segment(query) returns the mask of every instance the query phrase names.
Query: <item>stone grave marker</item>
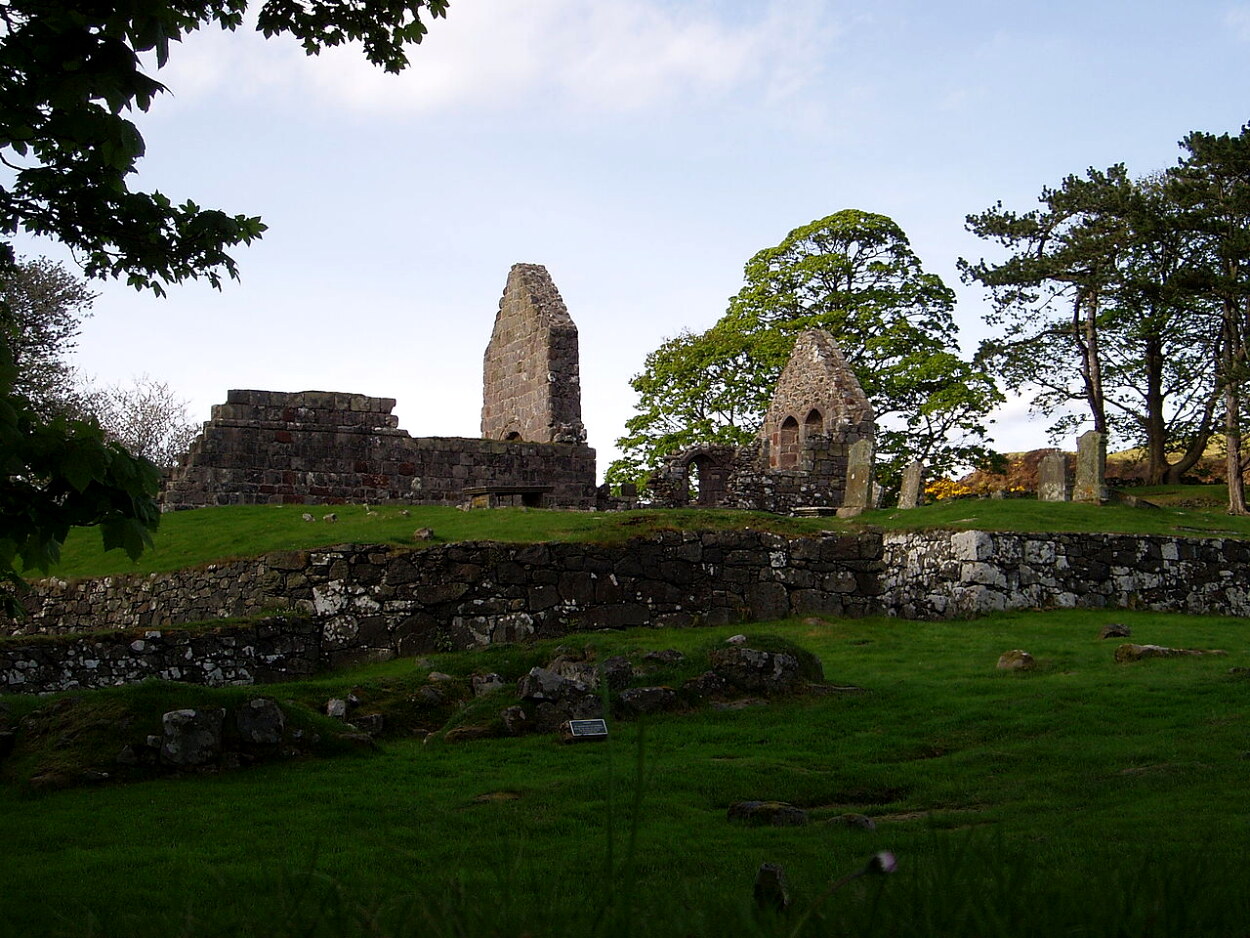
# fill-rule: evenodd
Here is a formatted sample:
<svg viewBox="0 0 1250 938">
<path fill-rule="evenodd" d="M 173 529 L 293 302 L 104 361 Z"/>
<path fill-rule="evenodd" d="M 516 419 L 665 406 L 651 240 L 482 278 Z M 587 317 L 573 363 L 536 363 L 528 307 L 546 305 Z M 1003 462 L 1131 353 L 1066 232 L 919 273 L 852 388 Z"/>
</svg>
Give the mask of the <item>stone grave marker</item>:
<svg viewBox="0 0 1250 938">
<path fill-rule="evenodd" d="M 1100 504 L 1109 500 L 1109 494 L 1105 482 L 1106 448 L 1106 435 L 1097 431 L 1091 430 L 1078 437 L 1078 448 L 1075 481 L 1072 496 L 1073 501 L 1078 502 Z"/>
<path fill-rule="evenodd" d="M 869 439 L 860 439 L 849 446 L 847 480 L 843 502 L 843 508 L 862 509 L 869 507 L 871 493 L 874 450 L 873 441 Z"/>
<path fill-rule="evenodd" d="M 898 505 L 899 509 L 912 509 L 922 503 L 923 465 L 919 460 L 914 460 L 906 466 L 903 473 Z"/>
<path fill-rule="evenodd" d="M 1052 451 L 1044 456 L 1039 463 L 1039 475 L 1038 498 L 1042 501 L 1060 502 L 1069 500 L 1067 478 L 1067 465 L 1065 455 L 1058 451 Z"/>
</svg>

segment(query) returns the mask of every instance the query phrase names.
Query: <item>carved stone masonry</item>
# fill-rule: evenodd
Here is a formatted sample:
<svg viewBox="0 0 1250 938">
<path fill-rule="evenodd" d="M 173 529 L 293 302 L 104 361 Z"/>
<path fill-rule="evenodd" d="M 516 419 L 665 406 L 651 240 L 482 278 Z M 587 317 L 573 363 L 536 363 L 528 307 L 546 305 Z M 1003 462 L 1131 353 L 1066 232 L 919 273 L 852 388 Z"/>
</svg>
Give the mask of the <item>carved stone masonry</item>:
<svg viewBox="0 0 1250 938">
<path fill-rule="evenodd" d="M 898 505 L 899 509 L 912 509 L 922 503 L 923 487 L 923 464 L 918 460 L 913 460 L 905 467 L 902 478 Z"/>
<path fill-rule="evenodd" d="M 587 435 L 582 421 L 579 370 L 578 332 L 546 268 L 536 264 L 516 264 L 511 268 L 484 358 L 484 393 L 481 428 L 483 438 L 554 443 L 584 443 Z"/>
</svg>

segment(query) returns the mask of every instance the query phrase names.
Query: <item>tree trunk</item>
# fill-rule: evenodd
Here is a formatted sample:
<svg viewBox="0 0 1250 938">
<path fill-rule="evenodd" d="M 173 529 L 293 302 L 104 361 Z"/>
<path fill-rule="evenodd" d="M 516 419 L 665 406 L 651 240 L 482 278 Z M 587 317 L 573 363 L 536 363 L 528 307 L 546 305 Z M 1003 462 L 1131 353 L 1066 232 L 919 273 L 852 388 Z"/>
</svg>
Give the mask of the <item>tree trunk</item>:
<svg viewBox="0 0 1250 938">
<path fill-rule="evenodd" d="M 1144 360 L 1146 387 L 1145 403 L 1146 409 L 1147 463 L 1146 481 L 1149 486 L 1162 484 L 1167 469 L 1166 438 L 1167 434 L 1164 410 L 1164 397 L 1162 387 L 1162 376 L 1164 359 L 1162 337 L 1152 333 L 1145 338 Z"/>
<path fill-rule="evenodd" d="M 1181 484 L 1183 477 L 1202 459 L 1213 433 L 1215 409 L 1222 396 L 1221 392 L 1216 388 L 1209 397 L 1204 407 L 1199 432 L 1179 460 L 1174 464 L 1168 466 L 1164 480 L 1165 484 L 1174 485 Z"/>
<path fill-rule="evenodd" d="M 1093 430 L 1106 434 L 1107 428 L 1101 378 L 1101 365 L 1098 340 L 1097 322 L 1098 300 L 1097 292 L 1093 291 L 1086 302 L 1079 294 L 1073 305 L 1073 335 L 1081 354 L 1081 373 L 1085 389 L 1085 394 L 1093 420 Z"/>
<path fill-rule="evenodd" d="M 1240 330 L 1234 317 L 1236 309 L 1233 304 L 1225 303 L 1224 332 L 1224 346 L 1221 357 L 1224 386 L 1226 460 L 1226 472 L 1228 488 L 1228 513 L 1234 515 L 1250 515 L 1246 502 L 1244 488 L 1244 476 L 1241 459 L 1240 402 L 1240 378 L 1237 372 L 1239 346 L 1238 339 Z"/>
<path fill-rule="evenodd" d="M 1246 503 L 1244 487 L 1244 476 L 1240 454 L 1241 444 L 1240 422 L 1239 418 L 1240 396 L 1235 385 L 1230 383 L 1225 395 L 1226 412 L 1225 433 L 1227 450 L 1226 461 L 1229 498 L 1228 514 L 1245 515 L 1250 514 Z"/>
</svg>

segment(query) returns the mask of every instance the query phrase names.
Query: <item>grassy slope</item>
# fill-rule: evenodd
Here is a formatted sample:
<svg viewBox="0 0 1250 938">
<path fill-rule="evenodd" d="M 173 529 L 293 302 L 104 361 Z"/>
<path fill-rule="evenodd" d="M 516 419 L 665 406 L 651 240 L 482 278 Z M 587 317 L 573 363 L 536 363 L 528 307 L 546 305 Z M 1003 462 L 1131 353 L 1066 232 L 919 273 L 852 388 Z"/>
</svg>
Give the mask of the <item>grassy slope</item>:
<svg viewBox="0 0 1250 938">
<path fill-rule="evenodd" d="M 468 511 L 438 506 L 377 506 L 371 512 L 360 505 L 332 506 L 234 506 L 164 514 L 154 547 L 133 564 L 121 551 L 102 552 L 98 532 L 75 528 L 64 546 L 61 563 L 50 573 L 63 578 L 71 578 L 165 571 L 281 550 L 306 549 L 348 543 L 373 543 L 415 545 L 471 540 L 515 542 L 554 541 L 619 541 L 658 530 L 758 528 L 787 533 L 813 532 L 843 525 L 835 519 L 795 519 L 750 512 L 693 510 L 604 513 L 511 509 Z M 413 533 L 420 528 L 430 528 L 436 536 L 430 541 L 414 541 Z M 332 512 L 339 519 L 332 524 L 320 519 Z M 314 514 L 315 522 L 303 521 L 304 513 Z"/>
<path fill-rule="evenodd" d="M 998 615 L 970 624 L 873 620 L 790 623 L 750 628 L 786 636 L 820 654 L 830 681 L 862 685 L 868 694 L 780 702 L 760 709 L 657 718 L 647 726 L 636 857 L 637 896 L 626 903 L 628 819 L 641 726 L 614 722 L 610 744 L 564 747 L 538 737 L 450 745 L 395 738 L 377 756 L 304 762 L 221 775 L 49 793 L 29 799 L 0 788 L 0 837 L 9 858 L 0 895 L 0 932 L 25 935 L 92 934 L 349 934 L 788 934 L 794 924 L 751 920 L 750 883 L 759 862 L 782 862 L 801 906 L 811 905 L 823 884 L 882 848 L 896 851 L 901 862 L 874 914 L 875 884 L 834 896 L 819 927 L 852 934 L 882 933 L 1055 935 L 1244 934 L 1250 873 L 1243 861 L 1250 823 L 1244 801 L 1249 679 L 1228 669 L 1250 664 L 1244 621 L 1156 614 L 1076 612 Z M 280 697 L 313 702 L 356 685 L 368 699 L 414 678 L 410 659 L 277 689 Z M 1096 629 L 1114 619 L 1131 624 L 1135 641 L 1229 649 L 1229 656 L 1115 665 Z M 726 805 L 744 798 L 778 798 L 811 808 L 816 823 L 800 829 L 742 828 L 725 821 Z M 718 629 L 594 634 L 601 654 L 667 646 L 693 652 L 730 634 Z M 502 649 L 434 658 L 432 667 L 462 675 L 476 667 L 518 672 L 541 650 Z M 999 652 L 1016 646 L 1032 651 L 1042 666 L 1033 674 L 1002 674 L 993 668 Z M 848 810 L 877 817 L 875 833 L 827 823 Z M 630 919 L 598 917 L 614 890 Z M 603 872 L 611 848 L 615 873 Z"/>
<path fill-rule="evenodd" d="M 716 529 L 754 527 L 785 533 L 812 533 L 823 530 L 854 530 L 873 524 L 890 530 L 943 528 L 1051 532 L 1111 531 L 1141 534 L 1250 537 L 1250 518 L 1231 518 L 1223 512 L 1223 489 L 1218 487 L 1176 487 L 1132 490 L 1134 494 L 1157 501 L 1164 507 L 1154 510 L 1114 504 L 1100 507 L 1070 503 L 1044 503 L 1031 499 L 945 501 L 910 511 L 886 510 L 867 512 L 853 523 L 832 518 L 795 519 L 766 514 L 719 510 L 644 511 L 621 513 L 602 513 L 508 509 L 466 512 L 451 508 L 420 506 L 407 509 L 381 505 L 371 514 L 360 505 L 308 508 L 301 506 L 239 506 L 172 513 L 163 517 L 155 548 L 133 563 L 119 551 L 102 552 L 97 532 L 80 529 L 72 531 L 54 576 L 73 578 L 165 571 L 279 550 L 313 548 L 345 543 L 415 544 L 477 539 L 507 541 L 577 540 L 611 542 L 664 529 Z M 433 541 L 414 542 L 413 532 L 426 526 L 436 533 Z M 320 519 L 332 511 L 339 517 L 335 524 Z M 306 511 L 318 520 L 304 522 Z"/>
</svg>

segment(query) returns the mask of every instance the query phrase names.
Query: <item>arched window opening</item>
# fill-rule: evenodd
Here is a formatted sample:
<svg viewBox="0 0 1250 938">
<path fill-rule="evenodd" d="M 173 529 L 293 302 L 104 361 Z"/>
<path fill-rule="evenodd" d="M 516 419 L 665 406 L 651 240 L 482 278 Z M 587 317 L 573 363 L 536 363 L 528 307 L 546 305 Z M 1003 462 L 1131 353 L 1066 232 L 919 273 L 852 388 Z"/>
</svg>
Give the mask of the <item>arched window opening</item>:
<svg viewBox="0 0 1250 938">
<path fill-rule="evenodd" d="M 777 436 L 776 467 L 780 469 L 792 469 L 797 466 L 799 454 L 799 423 L 793 416 L 788 416 L 781 424 Z"/>
<path fill-rule="evenodd" d="M 504 438 L 507 442 L 518 442 L 522 441 L 522 435 L 516 430 L 508 432 Z"/>
<path fill-rule="evenodd" d="M 807 438 L 824 433 L 824 426 L 823 417 L 819 410 L 814 408 L 807 414 L 804 425 L 805 437 Z"/>
</svg>

